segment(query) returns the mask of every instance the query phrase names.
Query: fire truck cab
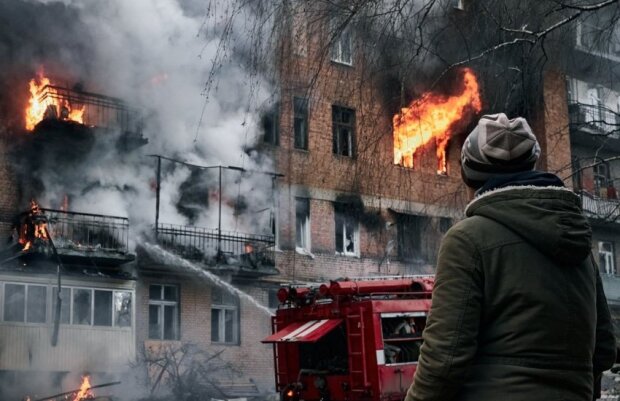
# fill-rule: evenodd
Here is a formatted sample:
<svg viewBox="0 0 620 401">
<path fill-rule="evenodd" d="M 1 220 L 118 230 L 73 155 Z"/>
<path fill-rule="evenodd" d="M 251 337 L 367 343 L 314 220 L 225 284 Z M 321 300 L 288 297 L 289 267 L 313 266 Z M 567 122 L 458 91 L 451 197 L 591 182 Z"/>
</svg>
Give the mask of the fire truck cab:
<svg viewBox="0 0 620 401">
<path fill-rule="evenodd" d="M 281 304 L 272 320 L 273 334 L 263 340 L 264 343 L 273 343 L 276 386 L 281 395 L 281 401 L 309 401 L 402 400 L 410 386 L 417 364 L 422 338 L 422 334 L 431 305 L 431 294 L 434 282 L 433 276 L 411 276 L 334 281 L 315 287 L 283 287 L 277 293 Z"/>
</svg>

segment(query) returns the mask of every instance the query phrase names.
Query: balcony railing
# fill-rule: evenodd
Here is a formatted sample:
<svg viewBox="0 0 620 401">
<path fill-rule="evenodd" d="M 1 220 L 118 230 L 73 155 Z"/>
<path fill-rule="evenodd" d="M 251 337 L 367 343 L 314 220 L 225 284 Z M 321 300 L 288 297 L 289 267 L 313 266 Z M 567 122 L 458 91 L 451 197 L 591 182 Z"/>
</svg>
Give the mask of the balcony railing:
<svg viewBox="0 0 620 401">
<path fill-rule="evenodd" d="M 590 217 L 611 222 L 619 221 L 620 215 L 620 200 L 616 199 L 606 199 L 594 196 L 584 191 L 582 191 L 577 194 L 580 196 L 582 204 L 582 208 L 586 215 Z"/>
<path fill-rule="evenodd" d="M 620 129 L 620 114 L 606 108 L 597 106 L 580 103 L 573 103 L 569 105 L 569 113 L 570 123 L 573 127 L 588 128 L 592 130 L 592 133 L 603 135 L 609 134 L 615 138 L 620 137 L 619 133 Z"/>
<path fill-rule="evenodd" d="M 93 93 L 80 91 L 52 85 L 47 85 L 39 92 L 39 101 L 44 103 L 48 100 L 52 100 L 60 104 L 68 102 L 72 108 L 85 110 L 82 117 L 85 125 L 109 128 L 119 129 L 124 132 L 142 133 L 142 124 L 140 113 L 135 109 L 130 108 L 120 99 Z M 60 110 L 56 110 L 57 114 L 60 115 Z"/>
<path fill-rule="evenodd" d="M 275 241 L 273 236 L 248 234 L 225 231 L 218 233 L 218 229 L 210 229 L 198 227 L 167 224 L 158 224 L 156 233 L 158 241 L 163 247 L 189 260 L 201 262 L 213 266 L 217 265 L 221 266 L 225 265 L 238 266 L 242 268 L 259 270 L 264 269 L 272 269 L 275 265 L 274 253 Z"/>
</svg>

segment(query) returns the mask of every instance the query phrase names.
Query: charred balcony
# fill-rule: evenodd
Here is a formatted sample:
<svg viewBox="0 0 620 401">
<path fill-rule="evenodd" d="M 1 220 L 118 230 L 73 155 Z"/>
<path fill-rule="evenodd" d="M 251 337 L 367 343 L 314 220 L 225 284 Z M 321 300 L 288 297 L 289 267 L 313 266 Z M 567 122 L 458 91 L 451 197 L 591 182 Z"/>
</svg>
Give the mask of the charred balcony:
<svg viewBox="0 0 620 401">
<path fill-rule="evenodd" d="M 135 260 L 135 255 L 129 252 L 129 223 L 127 218 L 123 217 L 85 213 L 39 208 L 35 206 L 31 210 L 20 215 L 17 227 L 19 237 L 18 241 L 23 257 L 30 258 L 45 258 L 54 259 L 56 253 L 63 263 L 78 265 L 99 266 L 117 266 Z"/>
<path fill-rule="evenodd" d="M 223 272 L 231 272 L 239 275 L 250 276 L 259 276 L 276 274 L 279 272 L 275 268 L 275 240 L 273 236 L 249 234 L 197 227 L 167 224 L 158 224 L 156 230 L 157 242 L 165 249 L 191 261 L 199 263 L 212 270 Z"/>
<path fill-rule="evenodd" d="M 583 133 L 591 135 L 595 135 L 618 139 L 620 138 L 620 114 L 605 107 L 580 103 L 571 103 L 568 108 L 569 114 L 571 134 Z"/>
</svg>

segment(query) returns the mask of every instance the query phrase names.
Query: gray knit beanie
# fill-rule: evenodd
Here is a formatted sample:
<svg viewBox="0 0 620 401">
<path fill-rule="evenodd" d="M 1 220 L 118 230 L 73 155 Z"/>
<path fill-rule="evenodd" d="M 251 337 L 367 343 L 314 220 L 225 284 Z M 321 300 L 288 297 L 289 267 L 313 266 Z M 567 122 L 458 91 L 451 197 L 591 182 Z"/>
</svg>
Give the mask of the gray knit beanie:
<svg viewBox="0 0 620 401">
<path fill-rule="evenodd" d="M 523 118 L 519 117 L 509 120 L 505 114 L 486 115 L 482 116 L 478 124 L 468 136 L 463 145 L 461 155 L 461 170 L 463 179 L 468 186 L 476 189 L 481 187 L 487 180 L 493 176 L 533 170 L 540 153 L 540 146 L 527 121 Z"/>
</svg>

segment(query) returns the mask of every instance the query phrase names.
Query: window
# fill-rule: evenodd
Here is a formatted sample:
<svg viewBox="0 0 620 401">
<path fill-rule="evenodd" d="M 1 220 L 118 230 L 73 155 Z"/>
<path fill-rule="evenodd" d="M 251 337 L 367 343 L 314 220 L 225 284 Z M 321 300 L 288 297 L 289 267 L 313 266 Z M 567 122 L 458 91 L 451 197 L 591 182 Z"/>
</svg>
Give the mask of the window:
<svg viewBox="0 0 620 401">
<path fill-rule="evenodd" d="M 344 156 L 354 157 L 355 110 L 337 106 L 332 106 L 332 118 L 333 140 L 333 153 Z"/>
<path fill-rule="evenodd" d="M 608 275 L 612 275 L 616 274 L 615 265 L 615 259 L 613 243 L 605 241 L 598 241 L 599 267 L 601 272 Z"/>
<path fill-rule="evenodd" d="M 6 283 L 4 287 L 4 315 L 3 320 L 9 322 L 46 323 L 47 301 L 47 287 L 43 286 Z"/>
<path fill-rule="evenodd" d="M 352 59 L 352 38 L 350 26 L 341 27 L 342 23 L 337 19 L 332 19 L 332 35 L 337 36 L 333 41 L 331 52 L 331 60 L 335 62 L 351 66 L 353 64 Z"/>
<path fill-rule="evenodd" d="M 346 204 L 335 204 L 335 235 L 336 253 L 351 256 L 359 256 L 360 252 L 359 243 L 359 223 L 357 217 L 347 210 L 348 209 Z"/>
<path fill-rule="evenodd" d="M 607 190 L 609 186 L 609 171 L 607 163 L 603 162 L 598 162 L 593 168 L 593 176 L 596 196 L 597 195 L 607 199 Z"/>
<path fill-rule="evenodd" d="M 61 304 L 60 319 L 60 323 L 65 324 L 69 324 L 71 315 L 70 316 L 71 306 L 71 288 L 61 287 Z M 57 287 L 53 287 L 52 296 L 52 313 L 54 317 L 54 321 L 56 318 L 57 296 L 58 292 Z"/>
<path fill-rule="evenodd" d="M 113 308 L 114 316 L 115 326 L 120 327 L 130 327 L 132 320 L 132 301 L 131 293 L 126 291 L 115 291 L 114 294 L 114 310 Z"/>
<path fill-rule="evenodd" d="M 238 297 L 220 289 L 213 287 L 212 292 L 211 325 L 211 340 L 216 343 L 235 344 L 239 344 L 239 301 Z"/>
<path fill-rule="evenodd" d="M 264 142 L 275 146 L 279 146 L 279 104 L 275 103 L 268 111 L 263 114 L 261 123 L 264 137 L 263 138 Z"/>
<path fill-rule="evenodd" d="M 149 339 L 171 340 L 175 340 L 179 339 L 179 300 L 178 287 L 174 285 L 149 285 Z"/>
<path fill-rule="evenodd" d="M 296 249 L 301 250 L 310 251 L 310 224 L 309 203 L 309 199 L 305 198 L 295 198 L 296 218 Z"/>
<path fill-rule="evenodd" d="M 112 326 L 112 316 L 113 312 L 112 305 L 113 291 L 98 290 L 94 290 L 94 319 L 93 321 L 95 326 Z"/>
<path fill-rule="evenodd" d="M 397 214 L 397 237 L 398 247 L 397 249 L 399 258 L 406 261 L 416 261 L 423 262 L 428 261 L 431 251 L 428 242 L 431 241 L 432 231 L 431 222 L 431 218 L 427 216 L 421 216 L 409 214 Z M 440 219 L 440 232 L 442 228 Z M 444 228 L 447 223 L 443 222 Z"/>
<path fill-rule="evenodd" d="M 80 325 L 91 325 L 91 319 L 92 303 L 91 299 L 92 295 L 92 291 L 85 289 L 73 289 L 73 315 L 72 320 L 73 324 Z"/>
<path fill-rule="evenodd" d="M 294 121 L 294 147 L 297 149 L 308 150 L 308 100 L 303 98 L 293 97 Z"/>
<path fill-rule="evenodd" d="M 269 289 L 268 292 L 268 307 L 271 309 L 278 309 L 280 302 L 278 298 L 278 289 Z"/>
</svg>

